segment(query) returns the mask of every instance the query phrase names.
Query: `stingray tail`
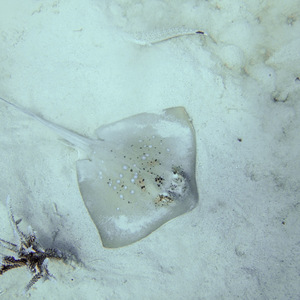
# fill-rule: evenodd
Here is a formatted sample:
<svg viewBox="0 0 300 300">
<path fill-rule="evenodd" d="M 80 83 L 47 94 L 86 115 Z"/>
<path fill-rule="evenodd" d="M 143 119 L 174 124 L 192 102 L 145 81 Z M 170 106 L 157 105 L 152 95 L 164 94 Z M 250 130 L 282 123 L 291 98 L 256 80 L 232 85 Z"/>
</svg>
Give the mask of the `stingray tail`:
<svg viewBox="0 0 300 300">
<path fill-rule="evenodd" d="M 95 140 L 85 137 L 79 134 L 65 128 L 61 126 L 55 124 L 43 118 L 23 107 L 19 105 L 10 102 L 1 97 L 0 96 L 0 100 L 20 111 L 25 114 L 38 121 L 47 127 L 56 132 L 59 136 L 65 140 L 75 148 L 79 148 L 85 151 L 85 152 L 89 152 L 91 150 L 91 146 L 95 141 Z"/>
</svg>

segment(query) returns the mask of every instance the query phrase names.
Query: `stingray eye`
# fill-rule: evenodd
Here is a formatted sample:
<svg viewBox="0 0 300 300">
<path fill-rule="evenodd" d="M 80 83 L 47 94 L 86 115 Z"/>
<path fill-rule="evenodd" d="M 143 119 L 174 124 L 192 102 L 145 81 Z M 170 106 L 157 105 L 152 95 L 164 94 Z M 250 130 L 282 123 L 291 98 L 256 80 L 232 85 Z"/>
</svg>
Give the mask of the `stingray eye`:
<svg viewBox="0 0 300 300">
<path fill-rule="evenodd" d="M 31 243 L 35 242 L 36 238 L 34 235 L 30 235 L 29 242 Z"/>
</svg>

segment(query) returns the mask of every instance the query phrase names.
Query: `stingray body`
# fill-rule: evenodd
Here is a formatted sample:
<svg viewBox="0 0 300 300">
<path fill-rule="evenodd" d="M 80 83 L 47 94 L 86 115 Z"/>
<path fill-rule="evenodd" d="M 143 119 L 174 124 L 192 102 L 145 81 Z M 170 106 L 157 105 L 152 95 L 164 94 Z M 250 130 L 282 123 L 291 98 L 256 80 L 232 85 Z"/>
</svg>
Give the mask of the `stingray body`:
<svg viewBox="0 0 300 300">
<path fill-rule="evenodd" d="M 177 107 L 166 109 L 159 114 L 143 113 L 103 126 L 96 130 L 96 139 L 87 138 L 44 119 L 30 111 L 20 106 L 1 98 L 4 102 L 37 120 L 53 130 L 77 148 L 83 149 L 88 155 L 88 159 L 77 161 L 77 178 L 82 197 L 92 219 L 98 230 L 104 247 L 113 248 L 128 245 L 141 239 L 148 235 L 166 222 L 194 208 L 198 202 L 198 195 L 195 177 L 195 170 L 196 150 L 194 129 L 188 115 L 183 107 Z"/>
</svg>

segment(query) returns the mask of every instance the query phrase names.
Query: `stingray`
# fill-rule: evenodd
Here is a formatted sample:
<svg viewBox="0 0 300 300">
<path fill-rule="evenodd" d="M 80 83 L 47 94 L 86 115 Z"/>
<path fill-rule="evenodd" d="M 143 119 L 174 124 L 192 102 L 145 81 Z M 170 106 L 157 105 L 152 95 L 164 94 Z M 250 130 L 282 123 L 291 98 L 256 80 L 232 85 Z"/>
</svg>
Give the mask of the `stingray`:
<svg viewBox="0 0 300 300">
<path fill-rule="evenodd" d="M 107 125 L 102 126 L 96 130 L 96 139 L 88 138 L 48 121 L 27 109 L 1 98 L 4 102 L 42 123 L 53 130 L 74 147 L 82 149 L 86 152 L 88 159 L 78 160 L 76 165 L 78 185 L 85 205 L 99 233 L 104 247 L 115 248 L 131 244 L 147 236 L 166 222 L 195 208 L 198 202 L 198 194 L 195 177 L 196 148 L 194 127 L 184 107 L 174 107 L 163 110 L 160 114 L 148 113 L 141 113 Z"/>
</svg>

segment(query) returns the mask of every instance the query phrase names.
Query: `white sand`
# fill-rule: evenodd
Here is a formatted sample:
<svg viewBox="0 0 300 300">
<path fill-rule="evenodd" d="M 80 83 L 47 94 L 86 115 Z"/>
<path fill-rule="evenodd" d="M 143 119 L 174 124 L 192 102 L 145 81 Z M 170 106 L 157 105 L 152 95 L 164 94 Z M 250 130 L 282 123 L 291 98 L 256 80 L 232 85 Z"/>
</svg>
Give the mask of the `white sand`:
<svg viewBox="0 0 300 300">
<path fill-rule="evenodd" d="M 44 247 L 54 247 L 75 252 L 88 268 L 70 266 L 50 261 L 49 268 L 57 281 L 38 282 L 27 296 L 35 299 L 300 299 L 299 283 L 300 253 L 299 231 L 300 151 L 299 120 L 300 69 L 300 0 L 274 1 L 247 0 L 201 1 L 32 1 L 11 0 L 0 2 L 0 96 L 40 113 L 47 119 L 88 136 L 99 126 L 142 112 L 154 112 L 172 106 L 185 106 L 192 119 L 196 130 L 198 147 L 197 178 L 201 204 L 190 213 L 172 220 L 144 239 L 130 246 L 113 250 L 103 248 L 95 227 L 85 208 L 77 186 L 75 161 L 84 155 L 59 142 L 55 134 L 36 122 L 0 102 L 0 201 L 1 238 L 14 240 L 6 213 L 5 198 L 10 193 L 17 218 L 23 218 L 23 229 L 31 223 Z M 206 31 L 208 36 L 185 36 L 150 46 L 139 46 L 128 41 L 125 33 L 146 32 L 184 26 Z M 0 277 L 0 299 L 23 299 L 22 290 L 31 278 L 25 268 L 8 272 Z"/>
</svg>

